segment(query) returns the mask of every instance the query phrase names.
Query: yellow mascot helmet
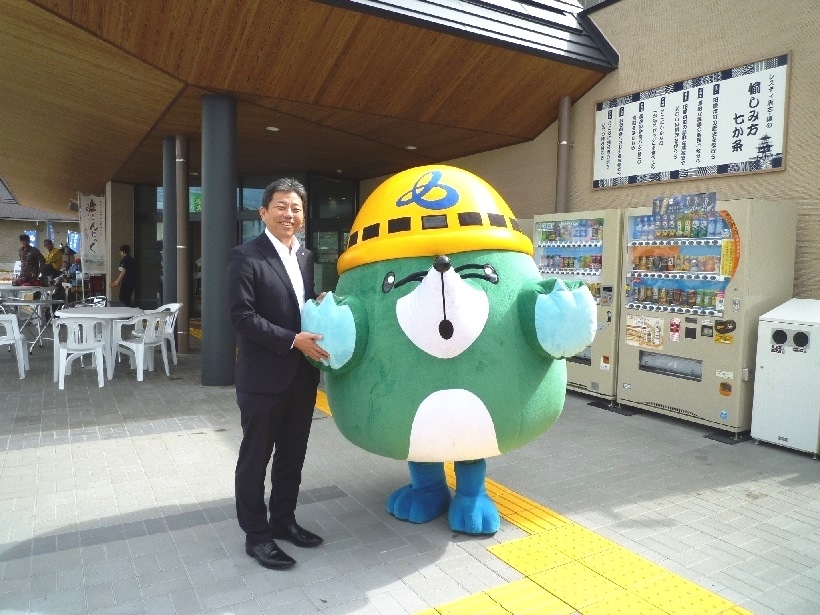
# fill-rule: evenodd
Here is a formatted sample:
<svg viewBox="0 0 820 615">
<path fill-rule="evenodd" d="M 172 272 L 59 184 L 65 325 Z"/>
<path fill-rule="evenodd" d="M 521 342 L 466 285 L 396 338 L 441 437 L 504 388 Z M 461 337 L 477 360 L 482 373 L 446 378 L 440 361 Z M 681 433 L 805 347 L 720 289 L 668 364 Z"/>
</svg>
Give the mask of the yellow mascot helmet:
<svg viewBox="0 0 820 615">
<path fill-rule="evenodd" d="M 458 168 L 442 165 L 430 165 L 406 170 L 386 180 L 372 193 L 362 206 L 353 223 L 346 251 L 339 257 L 337 267 L 339 274 L 361 265 L 397 258 L 431 256 L 477 250 L 503 250 L 520 252 L 533 256 L 532 241 L 524 234 L 505 201 L 488 183 L 473 174 Z"/>
</svg>

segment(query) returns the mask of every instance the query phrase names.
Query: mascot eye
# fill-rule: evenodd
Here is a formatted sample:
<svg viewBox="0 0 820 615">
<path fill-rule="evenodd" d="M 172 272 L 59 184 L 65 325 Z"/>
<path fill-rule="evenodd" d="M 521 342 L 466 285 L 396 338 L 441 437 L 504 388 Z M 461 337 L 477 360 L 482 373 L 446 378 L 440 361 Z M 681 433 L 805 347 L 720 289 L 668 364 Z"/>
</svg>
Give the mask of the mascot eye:
<svg viewBox="0 0 820 615">
<path fill-rule="evenodd" d="M 389 293 L 393 289 L 395 281 L 395 276 L 394 272 L 389 272 L 385 277 L 382 284 L 382 290 L 384 294 Z"/>
<path fill-rule="evenodd" d="M 456 268 L 455 271 L 461 275 L 462 279 L 469 278 L 479 278 L 494 284 L 498 283 L 499 278 L 497 273 L 493 266 L 489 264 L 480 265 L 476 264 L 467 264 Z M 461 274 L 461 272 L 468 269 L 480 269 L 482 273 L 474 272 L 469 272 L 465 274 Z"/>
<path fill-rule="evenodd" d="M 398 288 L 409 282 L 421 282 L 427 273 L 426 271 L 420 271 L 409 275 L 401 280 L 400 279 L 397 283 L 394 272 L 389 272 L 385 277 L 382 286 L 383 293 L 388 293 L 395 288 Z"/>
</svg>

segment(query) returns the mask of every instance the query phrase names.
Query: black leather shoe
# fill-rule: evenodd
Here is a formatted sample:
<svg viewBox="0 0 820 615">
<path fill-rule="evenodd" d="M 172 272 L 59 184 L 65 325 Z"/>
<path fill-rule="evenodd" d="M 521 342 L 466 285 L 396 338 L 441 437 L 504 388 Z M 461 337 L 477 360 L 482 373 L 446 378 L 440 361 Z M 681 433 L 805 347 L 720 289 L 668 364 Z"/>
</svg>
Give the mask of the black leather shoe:
<svg viewBox="0 0 820 615">
<path fill-rule="evenodd" d="M 273 540 L 268 542 L 257 544 L 252 544 L 246 541 L 245 545 L 247 554 L 257 560 L 262 567 L 273 569 L 284 569 L 292 567 L 296 561 L 280 549 Z"/>
<path fill-rule="evenodd" d="M 295 522 L 283 526 L 272 527 L 274 534 L 274 538 L 287 540 L 297 546 L 306 548 L 319 546 L 324 541 L 321 537 L 301 527 Z"/>
</svg>

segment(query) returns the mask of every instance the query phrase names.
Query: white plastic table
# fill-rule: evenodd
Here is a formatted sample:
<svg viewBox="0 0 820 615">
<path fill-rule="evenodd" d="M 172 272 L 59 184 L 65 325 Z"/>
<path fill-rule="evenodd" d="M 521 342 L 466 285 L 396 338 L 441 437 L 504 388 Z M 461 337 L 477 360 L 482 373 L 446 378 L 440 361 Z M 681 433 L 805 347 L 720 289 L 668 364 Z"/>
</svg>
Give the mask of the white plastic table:
<svg viewBox="0 0 820 615">
<path fill-rule="evenodd" d="M 80 306 L 58 310 L 53 314 L 58 318 L 66 317 L 79 318 L 98 318 L 106 321 L 105 335 L 106 339 L 106 350 L 105 355 L 107 376 L 110 381 L 113 377 L 115 352 L 112 329 L 113 321 L 119 319 L 128 319 L 144 313 L 144 309 L 136 308 L 107 306 L 107 307 Z"/>
</svg>

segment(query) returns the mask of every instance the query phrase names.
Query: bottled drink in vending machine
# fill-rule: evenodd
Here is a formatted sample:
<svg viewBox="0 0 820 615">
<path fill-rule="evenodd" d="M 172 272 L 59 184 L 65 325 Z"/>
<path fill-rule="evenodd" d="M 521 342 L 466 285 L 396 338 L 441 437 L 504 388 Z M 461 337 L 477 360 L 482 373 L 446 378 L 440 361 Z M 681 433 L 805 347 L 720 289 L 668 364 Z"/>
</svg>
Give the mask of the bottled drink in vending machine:
<svg viewBox="0 0 820 615">
<path fill-rule="evenodd" d="M 716 220 L 717 214 L 714 212 L 709 212 L 707 222 L 707 226 L 706 237 L 712 238 L 716 237 Z"/>
<path fill-rule="evenodd" d="M 638 240 L 642 238 L 643 232 L 643 216 L 638 216 L 634 220 L 633 240 Z"/>
</svg>

